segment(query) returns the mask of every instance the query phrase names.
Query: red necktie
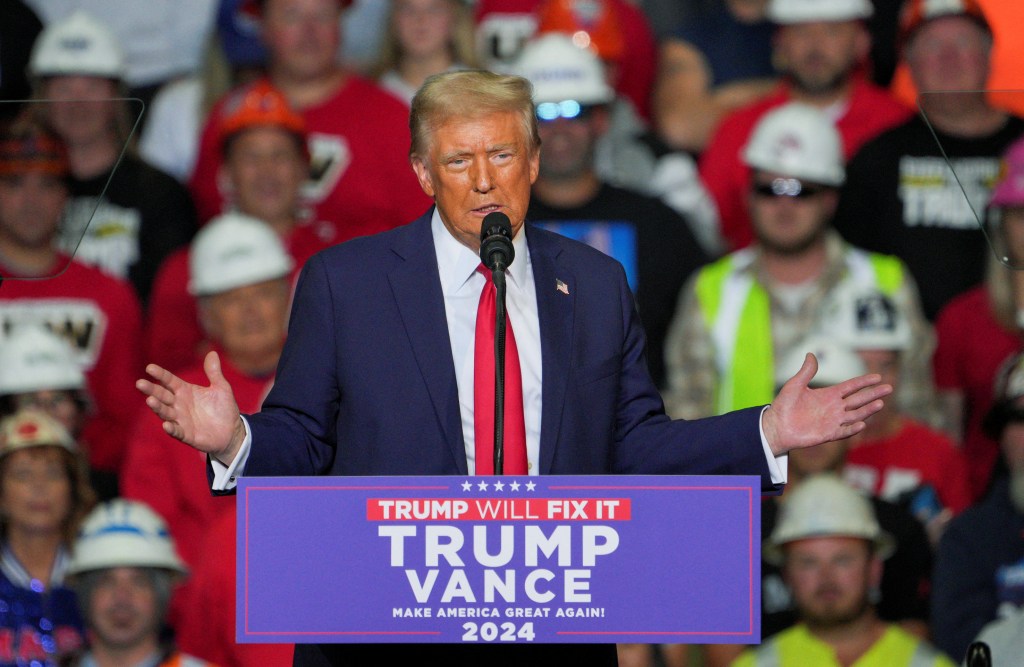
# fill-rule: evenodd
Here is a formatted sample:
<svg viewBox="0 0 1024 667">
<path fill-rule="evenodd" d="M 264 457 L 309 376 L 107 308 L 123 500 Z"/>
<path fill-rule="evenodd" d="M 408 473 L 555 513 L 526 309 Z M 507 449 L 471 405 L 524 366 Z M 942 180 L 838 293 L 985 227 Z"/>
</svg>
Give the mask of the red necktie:
<svg viewBox="0 0 1024 667">
<path fill-rule="evenodd" d="M 496 291 L 490 270 L 481 265 L 476 269 L 483 274 L 487 280 L 481 294 L 476 321 L 474 383 L 475 468 L 478 475 L 493 475 L 495 380 L 495 365 Z M 504 431 L 504 473 L 510 475 L 527 475 L 527 466 L 525 428 L 521 372 L 517 347 L 509 318 L 506 316 Z"/>
</svg>

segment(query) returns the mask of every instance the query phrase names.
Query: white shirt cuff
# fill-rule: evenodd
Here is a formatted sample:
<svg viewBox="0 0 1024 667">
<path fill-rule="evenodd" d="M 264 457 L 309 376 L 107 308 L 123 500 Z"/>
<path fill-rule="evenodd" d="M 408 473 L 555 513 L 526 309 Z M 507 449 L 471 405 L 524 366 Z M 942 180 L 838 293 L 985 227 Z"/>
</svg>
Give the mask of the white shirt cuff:
<svg viewBox="0 0 1024 667">
<path fill-rule="evenodd" d="M 237 477 L 242 476 L 249 455 L 252 439 L 250 428 L 245 418 L 241 417 L 245 429 L 246 435 L 244 440 L 230 465 L 226 466 L 214 457 L 208 457 L 212 467 L 213 474 L 212 491 L 226 491 L 234 489 L 237 485 Z M 762 433 L 762 441 L 765 438 Z"/>
<path fill-rule="evenodd" d="M 771 449 L 763 430 L 763 415 L 768 406 L 765 406 L 759 418 L 759 432 L 763 449 L 765 453 L 771 480 L 774 484 L 785 484 L 788 480 L 788 453 L 779 456 L 775 456 Z"/>
</svg>

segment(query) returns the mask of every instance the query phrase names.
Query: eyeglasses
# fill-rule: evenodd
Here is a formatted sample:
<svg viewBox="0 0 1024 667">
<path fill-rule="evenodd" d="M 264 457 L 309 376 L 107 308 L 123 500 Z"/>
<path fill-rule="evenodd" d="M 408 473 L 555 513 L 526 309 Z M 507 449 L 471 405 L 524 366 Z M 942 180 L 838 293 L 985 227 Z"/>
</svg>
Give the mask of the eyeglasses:
<svg viewBox="0 0 1024 667">
<path fill-rule="evenodd" d="M 577 100 L 565 100 L 560 102 L 545 102 L 536 105 L 536 115 L 539 121 L 553 121 L 559 118 L 570 119 L 583 119 L 594 109 L 595 105 L 581 105 Z"/>
<path fill-rule="evenodd" d="M 752 187 L 753 194 L 763 197 L 788 197 L 801 199 L 813 197 L 824 192 L 827 188 L 823 186 L 808 184 L 794 178 L 776 178 L 768 183 L 754 183 Z"/>
</svg>

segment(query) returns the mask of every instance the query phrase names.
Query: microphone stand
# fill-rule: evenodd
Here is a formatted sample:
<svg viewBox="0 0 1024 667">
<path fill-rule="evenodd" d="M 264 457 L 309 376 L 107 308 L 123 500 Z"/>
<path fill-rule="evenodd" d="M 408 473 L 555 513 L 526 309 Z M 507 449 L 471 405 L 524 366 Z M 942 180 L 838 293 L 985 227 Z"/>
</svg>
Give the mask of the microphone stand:
<svg viewBox="0 0 1024 667">
<path fill-rule="evenodd" d="M 504 263 L 499 260 L 492 271 L 492 278 L 496 291 L 495 365 L 494 443 L 493 454 L 493 466 L 495 475 L 503 475 L 504 435 L 505 352 L 506 344 L 506 283 L 504 269 Z"/>
</svg>

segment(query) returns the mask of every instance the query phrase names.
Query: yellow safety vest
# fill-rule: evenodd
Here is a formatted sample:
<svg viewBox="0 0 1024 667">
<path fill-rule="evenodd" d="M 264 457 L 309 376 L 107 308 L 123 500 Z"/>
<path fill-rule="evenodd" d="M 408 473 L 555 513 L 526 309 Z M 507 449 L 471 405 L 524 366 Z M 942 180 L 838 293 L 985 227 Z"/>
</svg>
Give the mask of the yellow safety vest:
<svg viewBox="0 0 1024 667">
<path fill-rule="evenodd" d="M 773 341 L 771 337 L 770 298 L 764 287 L 756 281 L 750 267 L 754 258 L 754 249 L 748 248 L 730 254 L 700 270 L 696 282 L 697 299 L 715 345 L 718 380 L 715 401 L 716 414 L 769 403 L 775 396 Z M 866 286 L 872 286 L 891 296 L 904 281 L 903 266 L 899 259 L 846 246 L 843 257 L 850 277 Z"/>
<path fill-rule="evenodd" d="M 831 646 L 813 636 L 804 625 L 800 624 L 775 635 L 760 647 L 746 651 L 732 663 L 731 667 L 840 667 Z M 889 625 L 883 635 L 854 663 L 852 667 L 956 667 L 951 660 L 929 644 L 893 625 Z"/>
</svg>

